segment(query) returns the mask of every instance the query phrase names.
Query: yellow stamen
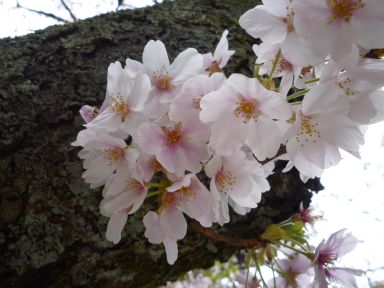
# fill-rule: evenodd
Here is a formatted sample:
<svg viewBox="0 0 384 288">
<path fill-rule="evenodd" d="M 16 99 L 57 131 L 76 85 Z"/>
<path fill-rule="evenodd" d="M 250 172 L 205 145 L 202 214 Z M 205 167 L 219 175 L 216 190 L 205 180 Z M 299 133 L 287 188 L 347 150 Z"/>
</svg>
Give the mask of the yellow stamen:
<svg viewBox="0 0 384 288">
<path fill-rule="evenodd" d="M 104 149 L 104 157 L 108 160 L 109 164 L 110 165 L 117 164 L 124 156 L 124 149 L 117 147 L 119 148 L 108 148 Z"/>
<path fill-rule="evenodd" d="M 257 102 L 254 100 L 244 100 L 242 101 L 237 103 L 237 107 L 234 112 L 234 115 L 238 118 L 242 118 L 242 122 L 244 123 L 248 123 L 250 119 L 254 119 L 256 121 L 259 115 L 259 111 L 257 108 Z"/>
<path fill-rule="evenodd" d="M 155 71 L 153 77 L 153 81 L 155 86 L 160 90 L 167 91 L 167 90 L 171 90 L 173 87 L 172 81 L 173 79 L 171 75 L 168 72 L 164 71 Z"/>
<path fill-rule="evenodd" d="M 237 177 L 232 174 L 232 173 L 228 171 L 224 172 L 225 171 L 221 171 L 216 175 L 215 179 L 217 184 L 220 191 L 220 192 L 224 192 L 227 193 L 232 190 L 234 189 L 234 185 L 236 184 L 236 179 Z"/>
<path fill-rule="evenodd" d="M 179 123 L 173 128 L 175 129 L 170 129 L 164 126 L 161 127 L 162 131 L 166 134 L 167 140 L 167 144 L 174 144 L 178 143 L 184 139 L 184 136 L 181 130 L 182 126 L 181 123 Z"/>
<path fill-rule="evenodd" d="M 332 9 L 333 14 L 331 19 L 335 20 L 339 19 L 348 22 L 353 15 L 354 11 L 361 8 L 365 6 L 365 4 L 361 1 L 363 0 L 328 0 L 328 5 L 330 5 Z"/>
<path fill-rule="evenodd" d="M 111 101 L 110 105 L 112 109 L 112 111 L 119 115 L 121 118 L 123 122 L 129 113 L 130 112 L 130 108 L 128 105 L 127 101 L 123 99 L 124 98 L 120 95 L 116 95 L 118 96 L 110 96 Z"/>
</svg>

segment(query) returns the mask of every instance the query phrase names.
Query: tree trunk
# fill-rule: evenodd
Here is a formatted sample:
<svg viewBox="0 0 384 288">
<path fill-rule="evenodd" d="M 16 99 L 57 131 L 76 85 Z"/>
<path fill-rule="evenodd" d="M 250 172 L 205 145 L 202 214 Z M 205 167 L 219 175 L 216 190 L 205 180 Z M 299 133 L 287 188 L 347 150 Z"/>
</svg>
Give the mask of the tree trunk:
<svg viewBox="0 0 384 288">
<path fill-rule="evenodd" d="M 129 219 L 123 234 L 123 239 L 117 246 L 105 241 L 105 234 L 107 219 L 99 214 L 100 191 L 91 190 L 81 177 L 82 165 L 77 156 L 78 149 L 70 146 L 83 126 L 78 111 L 83 104 L 100 105 L 105 95 L 107 66 L 112 62 L 130 57 L 140 61 L 143 48 L 149 39 L 162 39 L 172 56 L 188 47 L 194 47 L 204 53 L 213 50 L 225 27 L 230 29 L 229 40 L 231 48 L 237 51 L 230 64 L 229 70 L 251 75 L 254 57 L 250 47 L 254 41 L 237 24 L 239 16 L 258 2 L 249 0 L 178 0 L 173 2 L 167 1 L 149 8 L 107 14 L 75 23 L 51 27 L 33 34 L 13 39 L 8 38 L 0 40 L 0 255 L 0 287 L 155 287 L 170 280 L 174 280 L 188 270 L 199 267 L 206 268 L 212 265 L 215 259 L 224 261 L 238 249 L 222 242 L 217 242 L 189 229 L 187 238 L 179 242 L 179 260 L 171 267 L 166 263 L 163 245 L 149 245 L 143 234 L 142 216 L 150 209 L 151 202 Z M 245 217 L 233 217 L 232 223 L 221 228 L 215 227 L 221 233 L 243 238 L 257 237 L 268 224 L 287 218 L 297 210 L 301 201 L 308 203 L 311 195 L 309 189 L 317 191 L 321 188 L 318 180 L 302 184 L 296 172 L 280 174 L 281 167 L 277 167 L 277 171 L 270 179 L 272 189 L 263 195 L 263 200 L 259 207 Z"/>
</svg>

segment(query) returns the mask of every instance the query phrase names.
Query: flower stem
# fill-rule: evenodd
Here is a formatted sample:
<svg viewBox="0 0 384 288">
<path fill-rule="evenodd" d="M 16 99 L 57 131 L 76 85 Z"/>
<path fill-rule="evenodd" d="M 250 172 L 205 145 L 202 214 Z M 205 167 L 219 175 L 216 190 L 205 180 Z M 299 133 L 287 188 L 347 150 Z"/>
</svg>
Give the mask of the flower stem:
<svg viewBox="0 0 384 288">
<path fill-rule="evenodd" d="M 302 103 L 302 101 L 297 101 L 295 102 L 290 103 L 288 104 L 295 106 L 303 104 Z"/>
<path fill-rule="evenodd" d="M 303 255 L 307 257 L 308 257 L 308 252 L 300 250 L 285 244 L 281 242 L 279 242 L 280 245 L 285 247 L 293 251 Z M 275 247 L 278 248 L 280 247 Z"/>
<path fill-rule="evenodd" d="M 269 80 L 271 80 L 273 77 L 274 72 L 275 72 L 278 61 L 281 55 L 281 49 L 279 49 L 275 57 L 271 71 L 269 76 Z"/>
<path fill-rule="evenodd" d="M 309 84 L 318 82 L 320 79 L 321 78 L 313 78 L 315 79 L 311 79 L 309 80 L 304 82 L 304 84 Z"/>
<path fill-rule="evenodd" d="M 309 89 L 305 89 L 307 90 L 300 91 L 296 93 L 290 95 L 286 97 L 286 99 L 287 101 L 298 98 L 305 95 L 308 91 L 309 93 Z"/>
<path fill-rule="evenodd" d="M 302 244 L 295 240 L 290 238 L 284 238 L 287 240 L 298 246 L 305 251 L 308 252 L 306 246 L 305 248 Z"/>
<path fill-rule="evenodd" d="M 251 255 L 252 251 L 250 250 L 249 249 L 247 255 L 246 260 L 246 264 L 247 272 L 246 277 L 245 288 L 249 287 L 248 286 L 249 275 L 251 260 Z"/>
<path fill-rule="evenodd" d="M 154 196 L 159 195 L 160 195 L 161 191 L 159 190 L 152 192 L 147 194 L 146 199 L 147 199 Z"/>
<path fill-rule="evenodd" d="M 264 287 L 268 287 L 265 281 L 261 272 L 260 266 L 256 258 L 255 260 L 254 258 L 255 262 L 256 268 L 260 276 L 260 278 L 264 286 Z"/>
<path fill-rule="evenodd" d="M 271 268 L 273 276 L 273 287 L 276 288 L 276 282 L 275 271 L 273 261 L 271 261 Z"/>
</svg>

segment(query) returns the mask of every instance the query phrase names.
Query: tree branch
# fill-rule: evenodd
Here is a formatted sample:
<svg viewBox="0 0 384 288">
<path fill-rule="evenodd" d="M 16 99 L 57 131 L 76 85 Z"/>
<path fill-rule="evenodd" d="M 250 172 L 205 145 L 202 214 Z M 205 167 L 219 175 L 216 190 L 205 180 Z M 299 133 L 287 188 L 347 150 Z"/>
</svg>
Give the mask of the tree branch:
<svg viewBox="0 0 384 288">
<path fill-rule="evenodd" d="M 64 23 L 68 23 L 69 21 L 62 18 L 54 14 L 47 12 L 33 9 L 25 7 L 21 5 L 20 4 L 18 0 L 16 3 L 16 8 L 21 8 L 33 13 L 34 13 L 48 17 L 60 22 Z"/>
<path fill-rule="evenodd" d="M 237 238 L 221 234 L 217 232 L 211 228 L 207 228 L 202 226 L 197 222 L 193 220 L 190 224 L 190 227 L 195 231 L 200 233 L 213 240 L 223 242 L 232 246 L 242 248 L 255 248 L 264 246 L 266 242 L 260 239 L 255 238 L 251 239 L 245 239 Z"/>
<path fill-rule="evenodd" d="M 77 20 L 76 16 L 75 16 L 64 0 L 61 0 L 61 2 L 64 7 L 67 11 L 74 22 L 78 21 Z"/>
</svg>

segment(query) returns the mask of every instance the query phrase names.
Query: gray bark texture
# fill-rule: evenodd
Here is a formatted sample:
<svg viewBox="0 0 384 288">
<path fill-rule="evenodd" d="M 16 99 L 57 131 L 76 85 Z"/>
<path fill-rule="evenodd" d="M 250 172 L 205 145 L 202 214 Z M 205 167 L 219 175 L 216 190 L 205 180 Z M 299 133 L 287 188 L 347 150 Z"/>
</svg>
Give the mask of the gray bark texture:
<svg viewBox="0 0 384 288">
<path fill-rule="evenodd" d="M 105 234 L 107 219 L 99 214 L 100 191 L 90 189 L 81 177 L 82 165 L 77 156 L 78 148 L 70 146 L 83 126 L 78 111 L 83 104 L 100 105 L 105 97 L 107 66 L 118 59 L 123 62 L 128 57 L 141 61 L 142 50 L 149 39 L 160 39 L 165 43 L 172 58 L 187 47 L 194 47 L 203 53 L 213 50 L 224 29 L 230 29 L 229 40 L 231 49 L 236 49 L 236 54 L 230 62 L 229 71 L 251 75 L 254 57 L 250 46 L 256 41 L 249 37 L 238 25 L 239 16 L 258 2 L 249 0 L 177 0 L 172 2 L 168 1 L 149 8 L 107 14 L 71 24 L 51 27 L 23 37 L 0 39 L 0 287 L 154 287 L 176 279 L 190 269 L 210 267 L 215 260 L 225 261 L 238 249 L 227 244 L 215 241 L 189 229 L 187 238 L 179 242 L 179 259 L 174 266 L 167 265 L 163 245 L 150 245 L 145 239 L 142 217 L 155 203 L 149 203 L 128 220 L 121 243 L 113 245 L 105 240 Z M 245 217 L 234 217 L 230 225 L 212 228 L 224 234 L 244 238 L 258 237 L 268 224 L 285 219 L 297 211 L 300 202 L 309 203 L 312 191 L 317 191 L 321 189 L 318 179 L 302 185 L 296 171 L 286 174 L 280 173 L 283 164 L 277 166 L 275 174 L 270 177 L 271 191 L 265 193 L 259 207 Z"/>
</svg>

